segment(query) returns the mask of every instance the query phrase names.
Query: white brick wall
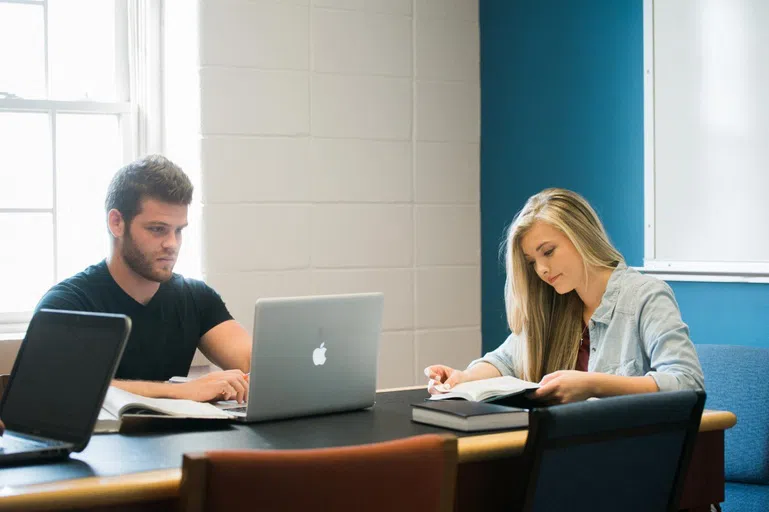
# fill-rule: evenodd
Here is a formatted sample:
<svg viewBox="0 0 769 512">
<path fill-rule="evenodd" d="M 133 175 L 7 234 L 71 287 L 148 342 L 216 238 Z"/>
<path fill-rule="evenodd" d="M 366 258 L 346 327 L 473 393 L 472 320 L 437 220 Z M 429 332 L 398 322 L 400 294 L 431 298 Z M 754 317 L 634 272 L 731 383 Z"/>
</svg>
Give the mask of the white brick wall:
<svg viewBox="0 0 769 512">
<path fill-rule="evenodd" d="M 378 376 L 379 388 L 423 383 L 422 367 L 433 362 L 462 366 L 480 354 L 480 286 L 479 139 L 480 114 L 478 0 L 199 0 L 200 34 L 201 167 L 203 191 L 203 257 L 206 280 L 221 293 L 235 317 L 250 330 L 253 322 L 253 304 L 257 297 L 372 291 L 385 292 L 385 307 Z"/>
</svg>

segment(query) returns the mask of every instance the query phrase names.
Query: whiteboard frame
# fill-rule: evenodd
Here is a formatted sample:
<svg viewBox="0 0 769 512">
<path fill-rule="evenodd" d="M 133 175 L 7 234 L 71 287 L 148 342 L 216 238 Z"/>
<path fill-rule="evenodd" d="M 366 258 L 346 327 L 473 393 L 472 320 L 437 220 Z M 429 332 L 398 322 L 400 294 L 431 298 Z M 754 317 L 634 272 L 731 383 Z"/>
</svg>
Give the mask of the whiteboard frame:
<svg viewBox="0 0 769 512">
<path fill-rule="evenodd" d="M 637 270 L 671 281 L 739 282 L 762 283 L 769 283 L 769 262 L 733 262 L 656 260 L 656 226 L 655 189 L 656 183 L 655 132 L 655 105 L 654 86 L 655 82 L 654 51 L 654 0 L 643 0 L 644 108 L 644 265 Z"/>
</svg>

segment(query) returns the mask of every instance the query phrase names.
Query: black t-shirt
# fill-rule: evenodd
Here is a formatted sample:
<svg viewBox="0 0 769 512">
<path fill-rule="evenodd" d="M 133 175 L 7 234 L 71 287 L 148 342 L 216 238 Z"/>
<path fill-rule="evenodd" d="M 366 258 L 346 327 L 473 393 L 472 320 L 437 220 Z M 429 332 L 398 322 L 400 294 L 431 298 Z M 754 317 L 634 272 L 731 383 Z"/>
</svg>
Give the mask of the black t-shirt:
<svg viewBox="0 0 769 512">
<path fill-rule="evenodd" d="M 185 376 L 189 371 L 194 354 L 201 337 L 212 328 L 232 318 L 220 296 L 203 282 L 174 274 L 170 280 L 162 283 L 148 304 L 144 305 L 134 300 L 113 279 L 104 260 L 52 287 L 40 301 L 36 309 L 46 308 L 51 309 L 125 314 L 132 319 L 132 330 L 116 374 L 117 379 L 162 381 L 174 376 Z"/>
</svg>

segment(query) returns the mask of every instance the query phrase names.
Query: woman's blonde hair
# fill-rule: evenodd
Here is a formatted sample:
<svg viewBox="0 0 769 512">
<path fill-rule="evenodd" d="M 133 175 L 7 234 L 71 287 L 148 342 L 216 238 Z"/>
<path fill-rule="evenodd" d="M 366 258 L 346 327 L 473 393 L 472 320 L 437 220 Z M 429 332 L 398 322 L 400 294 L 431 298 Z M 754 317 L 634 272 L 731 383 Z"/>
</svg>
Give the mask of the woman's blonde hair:
<svg viewBox="0 0 769 512">
<path fill-rule="evenodd" d="M 523 332 L 527 342 L 526 359 L 522 365 L 524 380 L 539 381 L 545 375 L 555 371 L 575 368 L 582 329 L 583 303 L 575 291 L 560 295 L 537 275 L 533 265 L 527 264 L 521 244 L 522 238 L 537 221 L 545 222 L 561 231 L 571 241 L 582 258 L 586 277 L 590 268 L 614 268 L 624 259 L 610 241 L 598 216 L 586 200 L 577 193 L 564 189 L 550 188 L 532 196 L 514 219 L 508 230 L 505 244 L 505 261 L 506 269 L 505 298 L 508 323 L 512 332 L 519 335 Z"/>
</svg>

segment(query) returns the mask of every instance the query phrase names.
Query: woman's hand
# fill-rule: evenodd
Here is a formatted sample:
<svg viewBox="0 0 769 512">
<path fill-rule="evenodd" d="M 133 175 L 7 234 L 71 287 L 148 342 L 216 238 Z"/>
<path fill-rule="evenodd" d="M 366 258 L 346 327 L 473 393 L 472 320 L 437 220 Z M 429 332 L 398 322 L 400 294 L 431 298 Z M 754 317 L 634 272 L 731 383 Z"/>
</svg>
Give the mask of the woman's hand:
<svg viewBox="0 0 769 512">
<path fill-rule="evenodd" d="M 454 385 L 470 380 L 466 372 L 461 370 L 454 369 L 444 365 L 435 365 L 425 368 L 424 373 L 430 380 L 428 384 L 428 390 L 430 394 L 436 394 L 449 391 Z"/>
<path fill-rule="evenodd" d="M 563 370 L 554 372 L 543 377 L 540 383 L 540 388 L 536 389 L 533 394 L 533 398 L 549 404 L 560 404 L 581 401 L 596 395 L 594 383 L 594 373 L 574 370 Z"/>
</svg>

